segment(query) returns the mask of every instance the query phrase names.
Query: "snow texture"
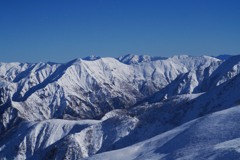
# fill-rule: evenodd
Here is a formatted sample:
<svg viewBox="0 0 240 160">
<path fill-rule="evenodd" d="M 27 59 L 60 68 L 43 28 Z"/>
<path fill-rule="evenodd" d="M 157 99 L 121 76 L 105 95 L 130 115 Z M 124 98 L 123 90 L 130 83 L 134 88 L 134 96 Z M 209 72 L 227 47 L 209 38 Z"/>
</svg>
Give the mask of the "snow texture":
<svg viewBox="0 0 240 160">
<path fill-rule="evenodd" d="M 76 59 L 63 64 L 50 62 L 44 63 L 0 63 L 0 159 L 90 159 L 114 159 L 118 160 L 133 159 L 161 159 L 165 160 L 176 159 L 182 160 L 193 159 L 240 159 L 240 136 L 239 132 L 240 102 L 239 94 L 240 88 L 240 56 L 227 56 L 217 58 L 206 56 L 195 57 L 184 55 L 174 56 L 169 58 L 132 55 L 127 55 L 118 58 L 89 56 L 83 59 Z"/>
</svg>

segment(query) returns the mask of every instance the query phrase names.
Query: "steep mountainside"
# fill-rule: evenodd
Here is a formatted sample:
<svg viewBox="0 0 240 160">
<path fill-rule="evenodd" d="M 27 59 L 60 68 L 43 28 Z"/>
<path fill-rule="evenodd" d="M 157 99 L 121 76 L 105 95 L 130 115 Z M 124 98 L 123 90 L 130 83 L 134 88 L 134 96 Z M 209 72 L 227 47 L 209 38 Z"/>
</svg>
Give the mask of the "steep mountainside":
<svg viewBox="0 0 240 160">
<path fill-rule="evenodd" d="M 225 60 L 205 56 L 195 57 L 184 55 L 167 58 L 131 55 L 127 55 L 116 59 L 112 58 L 88 57 L 84 59 L 77 59 L 63 64 L 53 63 L 0 63 L 0 159 L 78 159 L 82 158 L 97 159 L 111 159 L 113 153 L 115 159 L 163 159 L 174 159 L 178 158 L 189 159 L 195 158 L 200 159 L 200 155 L 204 154 L 206 158 L 218 159 L 223 158 L 225 154 L 234 157 L 238 156 L 237 146 L 229 147 L 239 138 L 237 120 L 240 101 L 238 94 L 240 89 L 238 84 L 240 83 L 240 56 L 232 56 Z M 217 135 L 214 139 L 209 140 L 212 135 Z M 219 130 L 228 130 L 220 134 Z M 193 147 L 195 152 L 200 153 L 194 155 Z M 188 151 L 193 154 L 187 155 Z"/>
</svg>

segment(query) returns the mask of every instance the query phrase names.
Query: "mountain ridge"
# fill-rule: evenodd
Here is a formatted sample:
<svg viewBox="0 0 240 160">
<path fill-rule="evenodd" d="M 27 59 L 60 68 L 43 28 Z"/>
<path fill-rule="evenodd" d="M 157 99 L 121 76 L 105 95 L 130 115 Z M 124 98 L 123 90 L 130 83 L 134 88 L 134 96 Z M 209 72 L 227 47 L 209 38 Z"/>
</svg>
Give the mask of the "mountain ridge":
<svg viewBox="0 0 240 160">
<path fill-rule="evenodd" d="M 104 155 L 108 157 L 114 149 L 121 154 L 124 148 L 133 146 L 138 143 L 144 143 L 155 136 L 162 136 L 175 131 L 179 127 L 187 125 L 191 121 L 196 120 L 220 112 L 228 114 L 227 110 L 239 105 L 240 100 L 238 96 L 239 86 L 240 60 L 239 56 L 232 56 L 224 60 L 208 56 L 196 56 L 180 55 L 167 58 L 152 58 L 148 56 L 127 55 L 120 58 L 111 58 L 89 57 L 85 59 L 75 59 L 66 63 L 0 63 L 0 140 L 0 158 L 13 159 L 62 159 L 67 158 L 72 159 L 93 158 Z M 185 154 L 174 149 L 168 150 L 166 156 L 164 147 L 155 151 L 163 156 L 157 157 L 153 152 L 149 156 L 153 159 L 170 159 L 177 156 L 173 153 Z M 17 136 L 15 132 L 23 137 L 15 141 Z M 74 130 L 84 124 L 85 128 Z M 48 135 L 54 135 L 60 138 L 56 139 Z M 16 152 L 12 150 L 10 146 L 14 146 Z M 184 145 L 178 149 L 187 149 Z M 219 156 L 220 152 L 216 152 L 216 156 Z M 53 131 L 59 129 L 59 133 Z M 12 157 L 7 156 L 13 153 Z M 177 139 L 177 135 L 172 136 Z M 140 153 L 145 153 L 142 149 Z"/>
</svg>

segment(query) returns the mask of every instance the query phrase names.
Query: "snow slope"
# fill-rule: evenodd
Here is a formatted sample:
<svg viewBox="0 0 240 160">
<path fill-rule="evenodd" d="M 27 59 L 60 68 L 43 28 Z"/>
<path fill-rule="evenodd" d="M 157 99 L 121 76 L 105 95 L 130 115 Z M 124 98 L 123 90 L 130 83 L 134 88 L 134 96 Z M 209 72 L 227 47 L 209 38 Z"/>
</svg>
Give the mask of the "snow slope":
<svg viewBox="0 0 240 160">
<path fill-rule="evenodd" d="M 238 151 L 239 134 L 237 133 L 240 101 L 239 94 L 240 89 L 238 84 L 240 83 L 239 66 L 240 61 L 239 56 L 232 56 L 228 59 L 223 61 L 216 58 L 205 56 L 194 57 L 185 55 L 171 57 L 167 58 L 131 55 L 127 55 L 116 59 L 112 58 L 89 57 L 84 59 L 76 59 L 63 64 L 53 63 L 0 63 L 0 159 L 123 159 L 223 159 L 229 156 L 233 159 L 239 156 Z"/>
<path fill-rule="evenodd" d="M 74 133 L 79 132 L 85 128 L 93 124 L 97 123 L 97 121 L 92 120 L 72 121 L 56 119 L 48 120 L 38 122 L 24 122 L 20 123 L 17 127 L 9 131 L 9 133 L 1 135 L 0 148 L 1 158 L 10 159 L 30 159 L 28 158 L 36 159 L 43 158 L 42 156 L 47 150 L 47 148 L 68 135 Z M 41 152 L 38 151 L 41 150 Z"/>
<path fill-rule="evenodd" d="M 24 64 L 18 63 L 1 63 L 0 66 L 1 87 L 2 101 L 4 108 L 13 108 L 19 118 L 34 121 L 54 118 L 73 119 L 81 119 L 92 118 L 99 119 L 106 113 L 114 109 L 128 108 L 140 101 L 165 87 L 180 75 L 199 68 L 203 69 L 220 62 L 220 60 L 210 57 L 175 56 L 167 59 L 162 59 L 149 62 L 145 62 L 129 65 L 124 64 L 113 58 L 102 58 L 90 61 L 78 59 L 63 64 L 49 63 Z M 8 112 L 4 109 L 5 117 L 10 117 Z M 4 125 L 5 130 L 9 128 L 6 122 Z M 15 116 L 10 119 L 16 119 Z"/>
<path fill-rule="evenodd" d="M 240 156 L 239 143 L 240 135 L 239 131 L 240 127 L 238 123 L 240 119 L 240 106 L 236 106 L 229 109 L 223 110 L 194 120 L 168 131 L 154 137 L 150 139 L 144 141 L 122 149 L 103 153 L 87 158 L 85 158 L 91 160 L 100 159 L 109 160 L 113 159 L 118 160 L 122 160 L 126 159 L 130 160 L 136 159 L 140 160 L 151 159 L 161 159 L 163 160 L 178 159 L 238 159 Z"/>
</svg>

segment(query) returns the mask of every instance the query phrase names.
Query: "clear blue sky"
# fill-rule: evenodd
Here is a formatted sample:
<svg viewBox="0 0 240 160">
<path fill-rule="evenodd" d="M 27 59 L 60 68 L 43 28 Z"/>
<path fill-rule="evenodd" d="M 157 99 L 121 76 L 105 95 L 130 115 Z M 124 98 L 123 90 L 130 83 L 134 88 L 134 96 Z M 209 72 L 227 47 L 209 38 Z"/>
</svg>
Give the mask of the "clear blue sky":
<svg viewBox="0 0 240 160">
<path fill-rule="evenodd" d="M 0 61 L 10 62 L 9 61 L 33 62 L 46 61 L 65 62 L 75 58 L 81 58 L 89 55 L 104 56 L 111 56 L 115 57 L 127 54 L 146 54 L 154 56 L 171 56 L 177 54 L 202 55 L 235 54 L 240 54 L 240 0 L 0 0 Z"/>
</svg>

